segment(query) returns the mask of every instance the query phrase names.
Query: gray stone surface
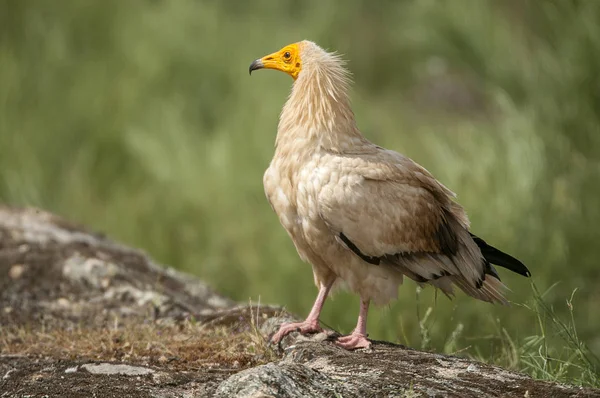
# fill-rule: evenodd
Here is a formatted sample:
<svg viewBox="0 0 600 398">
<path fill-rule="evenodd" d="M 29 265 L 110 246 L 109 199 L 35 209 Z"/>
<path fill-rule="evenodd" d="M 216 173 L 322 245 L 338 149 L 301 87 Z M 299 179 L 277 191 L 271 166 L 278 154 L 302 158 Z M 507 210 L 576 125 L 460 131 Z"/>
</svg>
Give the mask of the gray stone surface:
<svg viewBox="0 0 600 398">
<path fill-rule="evenodd" d="M 350 352 L 339 348 L 326 340 L 336 337 L 334 332 L 317 334 L 310 338 L 294 335 L 284 339 L 281 345 L 282 358 L 279 362 L 249 369 L 238 373 L 221 383 L 217 391 L 217 396 L 252 397 L 256 396 L 295 397 L 453 397 L 471 398 L 495 397 L 600 397 L 600 391 L 569 386 L 535 380 L 526 375 L 459 357 L 426 353 L 398 345 L 382 342 L 374 342 L 371 349 Z M 277 326 L 289 318 L 270 318 L 263 326 L 264 334 L 272 334 L 277 330 Z"/>
<path fill-rule="evenodd" d="M 84 364 L 80 366 L 80 369 L 83 369 L 93 374 L 110 375 L 115 375 L 138 376 L 151 374 L 156 372 L 154 370 L 145 367 L 135 366 L 124 364 L 100 363 L 96 364 L 92 363 L 90 364 Z M 68 368 L 65 372 L 67 373 Z"/>
<path fill-rule="evenodd" d="M 348 389 L 327 375 L 309 367 L 292 363 L 271 363 L 242 371 L 232 376 L 220 384 L 216 392 L 216 397 L 222 398 L 233 397 L 245 398 L 266 397 L 314 398 L 332 396 L 344 396 Z"/>
</svg>

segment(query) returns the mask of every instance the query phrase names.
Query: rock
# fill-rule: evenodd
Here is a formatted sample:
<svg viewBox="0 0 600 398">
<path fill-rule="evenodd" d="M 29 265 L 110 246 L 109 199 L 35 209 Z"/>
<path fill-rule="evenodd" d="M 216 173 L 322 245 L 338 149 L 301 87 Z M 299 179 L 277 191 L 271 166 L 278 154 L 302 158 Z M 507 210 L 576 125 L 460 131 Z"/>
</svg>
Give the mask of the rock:
<svg viewBox="0 0 600 398">
<path fill-rule="evenodd" d="M 291 363 L 271 363 L 239 372 L 220 384 L 216 392 L 216 397 L 222 398 L 233 397 L 245 398 L 268 397 L 279 397 L 302 398 L 333 396 L 343 396 L 348 391 L 338 381 L 319 371 L 303 365 Z"/>
<path fill-rule="evenodd" d="M 283 356 L 279 362 L 251 368 L 233 375 L 217 388 L 217 397 L 233 396 L 238 397 L 272 396 L 281 397 L 320 397 L 325 396 L 338 397 L 474 397 L 600 397 L 600 391 L 535 380 L 526 375 L 458 357 L 421 352 L 403 346 L 382 342 L 374 342 L 371 349 L 351 352 L 341 349 L 325 341 L 334 337 L 336 333 L 321 333 L 308 338 L 296 335 L 284 339 L 281 345 Z M 280 323 L 288 321 L 288 317 L 272 318 L 262 326 L 266 335 L 274 334 Z"/>
<path fill-rule="evenodd" d="M 374 342 L 371 349 L 348 352 L 330 343 L 337 333 L 330 330 L 310 336 L 289 335 L 276 347 L 268 347 L 266 339 L 275 332 L 280 324 L 296 318 L 277 307 L 239 305 L 193 277 L 156 264 L 141 251 L 129 248 L 41 210 L 0 208 L 0 289 L 0 397 L 27 396 L 180 397 L 557 397 L 600 397 L 600 391 L 534 380 L 529 376 L 463 358 L 422 352 L 384 342 Z"/>
<path fill-rule="evenodd" d="M 25 271 L 25 267 L 21 264 L 14 264 L 10 269 L 8 273 L 9 277 L 12 279 L 17 279 L 21 277 L 21 276 Z"/>
<path fill-rule="evenodd" d="M 81 369 L 84 369 L 93 374 L 112 375 L 141 376 L 155 373 L 155 371 L 151 369 L 143 367 L 120 364 L 102 363 L 97 364 L 87 364 L 81 365 Z M 67 373 L 68 368 L 65 372 Z"/>
</svg>

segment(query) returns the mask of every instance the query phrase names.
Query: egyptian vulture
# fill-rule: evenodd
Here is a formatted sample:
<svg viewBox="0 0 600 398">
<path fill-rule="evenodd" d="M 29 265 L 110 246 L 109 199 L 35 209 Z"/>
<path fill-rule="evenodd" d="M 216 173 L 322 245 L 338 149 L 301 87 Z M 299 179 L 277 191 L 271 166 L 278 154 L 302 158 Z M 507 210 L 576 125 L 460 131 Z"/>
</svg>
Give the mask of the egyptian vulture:
<svg viewBox="0 0 600 398">
<path fill-rule="evenodd" d="M 336 339 L 336 344 L 347 349 L 370 347 L 366 332 L 367 314 L 371 302 L 382 306 L 397 298 L 398 288 L 405 276 L 421 284 L 430 284 L 452 297 L 454 284 L 474 298 L 490 302 L 507 303 L 495 264 L 525 276 L 530 276 L 528 269 L 518 260 L 496 249 L 469 232 L 469 221 L 463 208 L 454 201 L 455 194 L 439 182 L 424 168 L 402 154 L 377 146 L 366 139 L 358 129 L 348 95 L 350 78 L 343 61 L 337 54 L 327 52 L 313 42 L 301 41 L 252 62 L 249 71 L 265 68 L 283 71 L 294 79 L 291 93 L 281 112 L 273 158 L 263 178 L 265 192 L 272 208 L 292 240 L 302 260 L 310 263 L 319 292 L 311 311 L 304 322 L 283 324 L 271 340 L 276 343 L 292 331 L 307 333 L 320 331 L 319 316 L 325 300 L 333 286 L 342 282 L 361 298 L 358 321 L 353 333 Z"/>
</svg>

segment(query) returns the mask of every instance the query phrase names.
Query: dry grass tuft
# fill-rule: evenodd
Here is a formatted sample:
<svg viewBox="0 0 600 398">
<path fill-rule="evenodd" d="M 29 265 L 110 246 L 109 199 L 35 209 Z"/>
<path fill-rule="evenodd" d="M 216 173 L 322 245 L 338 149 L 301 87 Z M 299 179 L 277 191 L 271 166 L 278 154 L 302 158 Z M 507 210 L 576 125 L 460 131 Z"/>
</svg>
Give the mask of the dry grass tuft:
<svg viewBox="0 0 600 398">
<path fill-rule="evenodd" d="M 239 370 L 271 361 L 276 357 L 254 325 L 247 325 L 212 326 L 186 320 L 178 323 L 168 322 L 115 324 L 111 327 L 103 328 L 88 328 L 83 326 L 66 329 L 54 328 L 50 330 L 40 327 L 34 328 L 21 326 L 0 328 L 0 353 L 50 357 L 58 359 L 108 361 L 123 361 L 145 365 L 154 365 L 176 370 Z"/>
</svg>

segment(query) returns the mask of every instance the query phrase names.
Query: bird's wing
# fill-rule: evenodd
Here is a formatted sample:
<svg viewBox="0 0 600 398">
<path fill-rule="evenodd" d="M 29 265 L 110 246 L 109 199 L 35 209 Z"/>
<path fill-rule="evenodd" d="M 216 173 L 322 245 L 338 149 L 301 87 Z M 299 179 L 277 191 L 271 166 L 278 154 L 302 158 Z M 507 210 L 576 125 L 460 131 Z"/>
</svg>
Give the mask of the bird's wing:
<svg viewBox="0 0 600 398">
<path fill-rule="evenodd" d="M 368 262 L 375 263 L 391 256 L 436 256 L 440 261 L 409 261 L 404 263 L 412 273 L 425 280 L 437 279 L 442 275 L 454 275 L 463 277 L 475 286 L 483 275 L 483 261 L 452 261 L 459 253 L 464 235 L 468 233 L 468 221 L 464 212 L 452 199 L 453 193 L 438 182 L 424 169 L 409 159 L 388 151 L 376 155 L 344 157 L 337 159 L 339 178 L 330 180 L 319 192 L 318 203 L 320 216 L 336 236 L 349 248 Z M 479 253 L 469 253 L 475 258 L 480 257 Z"/>
</svg>

